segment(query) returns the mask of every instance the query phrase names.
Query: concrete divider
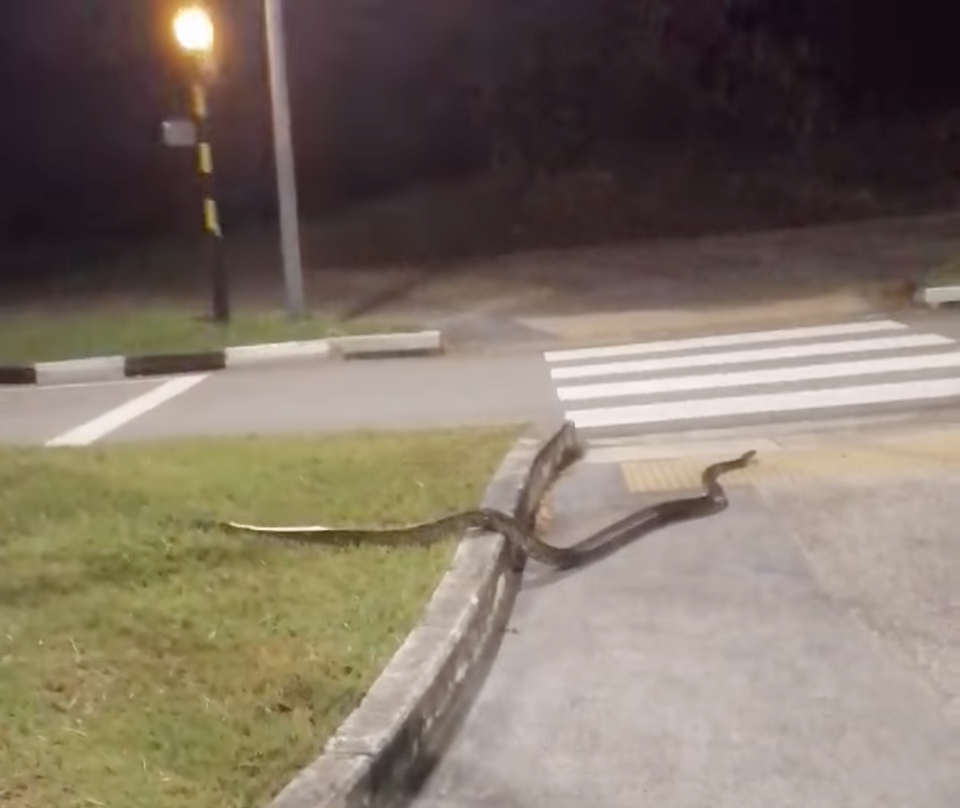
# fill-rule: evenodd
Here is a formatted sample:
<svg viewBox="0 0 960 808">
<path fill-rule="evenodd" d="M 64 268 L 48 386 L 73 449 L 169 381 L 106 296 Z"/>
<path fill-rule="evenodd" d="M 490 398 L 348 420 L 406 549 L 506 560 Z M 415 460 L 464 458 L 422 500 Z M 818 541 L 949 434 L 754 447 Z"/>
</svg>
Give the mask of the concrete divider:
<svg viewBox="0 0 960 808">
<path fill-rule="evenodd" d="M 349 715 L 317 759 L 298 774 L 275 798 L 268 808 L 388 808 L 405 803 L 440 756 L 495 655 L 520 583 L 519 566 L 508 542 L 498 534 L 465 535 L 448 570 L 435 591 L 419 624 L 413 629 L 354 712 Z M 546 491 L 562 470 L 583 453 L 574 425 L 566 422 L 538 451 L 535 438 L 521 438 L 504 459 L 485 492 L 481 506 L 513 513 L 523 524 L 532 526 Z"/>
<path fill-rule="evenodd" d="M 431 356 L 442 354 L 444 349 L 440 331 L 431 330 L 410 333 L 374 334 L 330 338 L 333 350 L 345 359 L 390 358 L 405 356 Z"/>
<path fill-rule="evenodd" d="M 275 362 L 310 359 L 340 359 L 345 360 L 437 356 L 445 353 L 442 332 L 435 330 L 374 334 L 312 340 L 236 346 L 212 351 L 133 356 L 108 356 L 36 363 L 0 365 L 0 385 L 44 385 L 73 383 L 80 381 L 103 381 L 144 376 L 216 371 Z"/>
</svg>

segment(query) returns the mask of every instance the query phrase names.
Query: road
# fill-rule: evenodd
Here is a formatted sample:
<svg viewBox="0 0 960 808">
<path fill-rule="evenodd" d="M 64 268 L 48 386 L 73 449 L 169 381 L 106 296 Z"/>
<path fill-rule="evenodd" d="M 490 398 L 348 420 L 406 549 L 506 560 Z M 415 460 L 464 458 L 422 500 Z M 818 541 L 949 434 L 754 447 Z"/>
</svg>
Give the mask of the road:
<svg viewBox="0 0 960 808">
<path fill-rule="evenodd" d="M 418 428 L 558 421 L 563 415 L 574 421 L 589 440 L 600 440 L 749 426 L 759 429 L 792 421 L 813 422 L 835 419 L 900 416 L 927 419 L 953 410 L 960 401 L 960 332 L 951 316 L 893 319 L 866 317 L 831 324 L 783 329 L 712 334 L 693 338 L 541 352 L 521 346 L 483 354 L 463 353 L 434 358 L 348 363 L 294 363 L 195 376 L 36 388 L 0 388 L 0 442 L 71 444 L 209 435 L 330 431 L 359 428 Z"/>
<path fill-rule="evenodd" d="M 545 365 L 539 356 L 510 354 L 501 356 L 453 356 L 431 359 L 380 360 L 351 363 L 292 363 L 197 376 L 38 388 L 0 388 L 0 442 L 79 444 L 97 440 L 108 442 L 214 435 L 292 432 L 324 432 L 361 428 L 412 429 L 451 426 L 504 424 L 557 420 L 560 412 Z"/>
</svg>

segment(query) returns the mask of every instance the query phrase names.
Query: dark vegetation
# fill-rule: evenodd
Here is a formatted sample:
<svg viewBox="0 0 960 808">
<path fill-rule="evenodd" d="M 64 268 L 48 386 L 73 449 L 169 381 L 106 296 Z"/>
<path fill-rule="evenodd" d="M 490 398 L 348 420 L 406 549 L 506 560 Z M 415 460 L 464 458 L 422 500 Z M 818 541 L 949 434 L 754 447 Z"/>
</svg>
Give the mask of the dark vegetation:
<svg viewBox="0 0 960 808">
<path fill-rule="evenodd" d="M 751 227 L 949 207 L 955 195 L 960 117 L 954 112 L 960 72 L 952 5 L 930 0 L 469 0 L 287 0 L 288 39 L 301 209 L 304 219 L 334 224 L 309 260 L 313 265 L 449 258 L 525 247 Z M 63 244 L 72 262 L 5 261 L 4 276 L 77 268 L 101 240 L 190 237 L 198 227 L 190 153 L 159 146 L 158 121 L 185 108 L 181 66 L 167 29 L 174 2 L 119 3 L 115 0 L 35 0 L 11 4 L 0 32 L 0 84 L 8 111 L 2 133 L 0 236 L 8 245 Z M 260 0 L 217 0 L 222 56 L 215 100 L 217 161 L 226 225 L 234 234 L 273 221 L 275 210 Z"/>
</svg>

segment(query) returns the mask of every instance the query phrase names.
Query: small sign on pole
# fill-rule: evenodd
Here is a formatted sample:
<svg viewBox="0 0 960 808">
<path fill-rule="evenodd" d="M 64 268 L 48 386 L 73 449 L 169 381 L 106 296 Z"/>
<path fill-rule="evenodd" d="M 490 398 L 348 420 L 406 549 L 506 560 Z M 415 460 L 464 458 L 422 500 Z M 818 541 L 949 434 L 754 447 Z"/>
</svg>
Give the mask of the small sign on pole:
<svg viewBox="0 0 960 808">
<path fill-rule="evenodd" d="M 178 148 L 194 147 L 197 143 L 197 133 L 194 121 L 187 119 L 169 119 L 162 122 L 162 136 L 164 144 L 169 147 Z"/>
</svg>

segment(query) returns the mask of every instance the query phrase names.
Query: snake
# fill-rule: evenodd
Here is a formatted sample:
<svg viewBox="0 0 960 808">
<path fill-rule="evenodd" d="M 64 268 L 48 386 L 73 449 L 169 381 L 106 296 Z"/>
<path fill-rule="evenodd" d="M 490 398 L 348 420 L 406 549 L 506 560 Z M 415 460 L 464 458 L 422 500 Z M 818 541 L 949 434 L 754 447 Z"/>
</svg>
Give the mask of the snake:
<svg viewBox="0 0 960 808">
<path fill-rule="evenodd" d="M 707 466 L 700 477 L 703 494 L 659 502 L 636 511 L 571 546 L 558 547 L 537 536 L 535 530 L 515 516 L 494 508 L 484 507 L 459 512 L 428 521 L 392 528 L 333 528 L 319 525 L 277 526 L 249 524 L 233 521 L 198 520 L 198 526 L 228 531 L 281 537 L 307 543 L 338 546 L 371 543 L 390 546 L 428 546 L 456 534 L 463 535 L 472 530 L 500 534 L 519 552 L 546 565 L 559 569 L 568 569 L 585 565 L 601 558 L 653 531 L 674 523 L 702 518 L 725 510 L 729 503 L 719 479 L 723 474 L 745 467 L 753 461 L 756 452 L 752 450 L 734 459 L 717 462 Z"/>
</svg>

